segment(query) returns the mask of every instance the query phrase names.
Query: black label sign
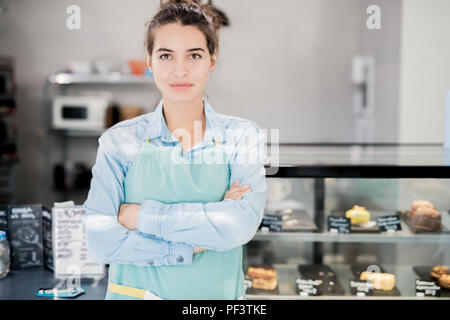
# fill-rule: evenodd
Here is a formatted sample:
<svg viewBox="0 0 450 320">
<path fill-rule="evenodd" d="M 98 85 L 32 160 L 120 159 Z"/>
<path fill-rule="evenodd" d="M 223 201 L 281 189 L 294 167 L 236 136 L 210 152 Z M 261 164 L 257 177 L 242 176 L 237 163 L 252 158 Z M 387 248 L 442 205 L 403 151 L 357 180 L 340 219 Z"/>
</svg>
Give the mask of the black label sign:
<svg viewBox="0 0 450 320">
<path fill-rule="evenodd" d="M 262 222 L 259 228 L 261 229 L 263 228 L 267 228 L 271 231 L 277 232 L 281 231 L 282 225 L 282 223 L 266 223 Z"/>
<path fill-rule="evenodd" d="M 247 289 L 252 287 L 252 280 L 248 279 L 246 279 L 245 278 L 244 283 L 245 290 L 247 290 Z"/>
<path fill-rule="evenodd" d="M 351 222 L 350 224 L 351 218 L 332 216 L 328 216 L 328 231 L 338 230 L 336 231 L 339 233 L 350 233 L 350 228 Z"/>
<path fill-rule="evenodd" d="M 304 296 L 316 296 L 320 295 L 318 288 L 322 283 L 322 280 L 302 279 L 296 278 L 296 291 L 299 295 Z"/>
<path fill-rule="evenodd" d="M 425 281 L 417 279 L 416 279 L 415 283 L 416 291 L 416 296 L 422 296 L 439 297 L 440 295 L 440 286 L 438 285 L 433 281 Z"/>
<path fill-rule="evenodd" d="M 265 214 L 263 217 L 262 221 L 265 223 L 273 223 L 282 222 L 282 217 L 280 216 L 275 215 L 271 215 Z"/>
<path fill-rule="evenodd" d="M 265 214 L 260 225 L 260 229 L 265 227 L 269 228 L 270 231 L 278 232 L 281 231 L 282 225 L 282 216 L 270 215 Z"/>
<path fill-rule="evenodd" d="M 381 231 L 385 231 L 390 230 L 398 231 L 402 230 L 401 225 L 400 216 L 398 215 L 391 215 L 393 216 L 389 216 L 379 217 L 377 219 L 377 223 Z"/>
<path fill-rule="evenodd" d="M 374 286 L 373 285 L 370 281 L 349 280 L 351 292 L 352 295 L 361 296 L 369 296 L 373 295 Z"/>
</svg>

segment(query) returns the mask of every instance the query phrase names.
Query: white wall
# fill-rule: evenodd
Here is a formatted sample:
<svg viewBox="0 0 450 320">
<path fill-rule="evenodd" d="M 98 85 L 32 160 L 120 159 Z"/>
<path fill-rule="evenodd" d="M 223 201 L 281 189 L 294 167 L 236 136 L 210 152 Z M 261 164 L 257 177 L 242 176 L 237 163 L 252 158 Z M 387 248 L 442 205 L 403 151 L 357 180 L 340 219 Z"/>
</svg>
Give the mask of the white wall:
<svg viewBox="0 0 450 320">
<path fill-rule="evenodd" d="M 442 143 L 444 135 L 444 123 L 446 91 L 450 89 L 450 0 L 403 0 L 402 21 L 402 32 L 400 78 L 399 140 L 402 143 L 416 142 L 431 143 Z"/>
</svg>

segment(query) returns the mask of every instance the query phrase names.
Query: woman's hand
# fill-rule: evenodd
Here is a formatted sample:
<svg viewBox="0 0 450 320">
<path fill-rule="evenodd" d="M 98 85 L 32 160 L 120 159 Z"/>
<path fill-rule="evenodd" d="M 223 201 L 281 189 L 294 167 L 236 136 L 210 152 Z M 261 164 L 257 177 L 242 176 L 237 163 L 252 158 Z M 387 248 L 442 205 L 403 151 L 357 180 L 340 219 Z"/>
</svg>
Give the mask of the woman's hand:
<svg viewBox="0 0 450 320">
<path fill-rule="evenodd" d="M 207 251 L 207 249 L 202 248 L 198 247 L 194 247 L 193 254 L 204 251 Z"/>
<path fill-rule="evenodd" d="M 125 203 L 119 206 L 118 220 L 123 226 L 130 230 L 136 230 L 137 228 L 137 222 L 138 214 L 140 209 L 140 205 L 138 204 L 129 204 Z"/>
<path fill-rule="evenodd" d="M 241 180 L 237 180 L 230 188 L 230 190 L 225 193 L 224 199 L 242 200 L 242 196 L 241 195 L 248 192 L 251 192 L 249 185 L 242 186 L 238 186 L 238 184 L 240 181 Z"/>
</svg>

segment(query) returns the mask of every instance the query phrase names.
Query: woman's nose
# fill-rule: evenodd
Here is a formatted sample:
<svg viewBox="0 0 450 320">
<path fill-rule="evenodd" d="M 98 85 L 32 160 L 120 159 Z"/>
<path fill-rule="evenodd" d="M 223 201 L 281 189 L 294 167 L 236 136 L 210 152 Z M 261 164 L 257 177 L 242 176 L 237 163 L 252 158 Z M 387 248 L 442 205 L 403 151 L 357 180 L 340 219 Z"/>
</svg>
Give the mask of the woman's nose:
<svg viewBox="0 0 450 320">
<path fill-rule="evenodd" d="M 175 72 L 176 76 L 183 77 L 188 75 L 189 73 L 189 71 L 185 62 L 183 61 L 178 61 L 175 66 Z"/>
</svg>

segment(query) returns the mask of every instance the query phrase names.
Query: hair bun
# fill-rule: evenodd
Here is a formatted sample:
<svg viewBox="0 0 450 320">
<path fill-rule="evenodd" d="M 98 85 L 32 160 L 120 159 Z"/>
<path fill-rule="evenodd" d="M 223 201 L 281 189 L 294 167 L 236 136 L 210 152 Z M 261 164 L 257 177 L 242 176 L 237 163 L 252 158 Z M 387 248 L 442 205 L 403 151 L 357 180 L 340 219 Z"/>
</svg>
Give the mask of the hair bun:
<svg viewBox="0 0 450 320">
<path fill-rule="evenodd" d="M 160 0 L 160 5 L 172 4 L 179 3 L 184 3 L 191 4 L 199 6 L 208 4 L 208 0 L 164 0 Z"/>
<path fill-rule="evenodd" d="M 218 30 L 222 26 L 229 26 L 229 20 L 225 13 L 221 10 L 217 8 L 212 5 L 210 0 L 160 0 L 161 7 L 166 6 L 180 4 L 184 4 L 191 5 L 200 9 L 210 22 L 215 30 Z"/>
</svg>

